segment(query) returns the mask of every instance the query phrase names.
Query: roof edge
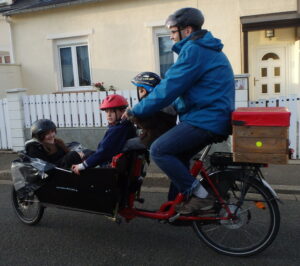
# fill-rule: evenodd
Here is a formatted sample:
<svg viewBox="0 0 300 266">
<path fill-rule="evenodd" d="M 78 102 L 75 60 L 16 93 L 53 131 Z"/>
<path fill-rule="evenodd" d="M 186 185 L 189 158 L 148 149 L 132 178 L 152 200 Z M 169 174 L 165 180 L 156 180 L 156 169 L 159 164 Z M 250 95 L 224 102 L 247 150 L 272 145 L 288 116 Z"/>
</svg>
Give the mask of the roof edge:
<svg viewBox="0 0 300 266">
<path fill-rule="evenodd" d="M 1 14 L 4 16 L 8 16 L 20 14 L 47 10 L 50 9 L 58 8 L 76 5 L 88 3 L 103 2 L 108 0 L 79 0 L 77 1 L 67 2 L 58 4 L 54 4 L 40 7 L 34 7 L 32 8 L 28 7 L 16 9 L 14 9 L 7 11 L 5 11 Z"/>
<path fill-rule="evenodd" d="M 243 32 L 262 30 L 270 28 L 272 29 L 275 28 L 298 27 L 300 27 L 300 14 L 296 11 L 292 11 L 290 12 L 286 12 L 274 13 L 257 15 L 240 17 Z"/>
<path fill-rule="evenodd" d="M 240 19 L 242 24 L 247 24 L 261 22 L 273 21 L 284 20 L 298 19 L 300 18 L 300 14 L 296 11 L 287 11 L 289 12 L 284 12 L 272 13 L 262 14 L 245 16 L 241 16 Z"/>
</svg>

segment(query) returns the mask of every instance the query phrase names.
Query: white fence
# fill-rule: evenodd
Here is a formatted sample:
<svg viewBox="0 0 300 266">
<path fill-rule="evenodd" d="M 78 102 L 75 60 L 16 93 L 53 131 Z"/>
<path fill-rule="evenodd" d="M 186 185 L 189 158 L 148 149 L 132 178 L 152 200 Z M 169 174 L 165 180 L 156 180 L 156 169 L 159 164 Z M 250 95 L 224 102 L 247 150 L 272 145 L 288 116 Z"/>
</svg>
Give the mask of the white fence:
<svg viewBox="0 0 300 266">
<path fill-rule="evenodd" d="M 45 118 L 50 119 L 59 127 L 103 127 L 107 126 L 107 121 L 105 115 L 99 109 L 100 104 L 107 95 L 107 92 L 87 92 L 85 93 L 69 93 L 59 94 L 23 96 L 25 123 L 25 127 L 28 129 L 35 120 Z M 131 106 L 138 102 L 136 91 L 132 90 L 133 91 L 118 91 L 115 93 L 121 94 L 126 98 Z"/>
<path fill-rule="evenodd" d="M 60 94 L 38 95 L 22 95 L 22 104 L 24 111 L 24 122 L 26 128 L 30 128 L 31 124 L 38 119 L 47 118 L 52 120 L 59 127 L 103 127 L 107 126 L 107 121 L 104 115 L 99 109 L 100 104 L 107 94 L 107 92 L 87 92 L 83 93 L 68 93 Z M 289 131 L 290 147 L 294 150 L 293 159 L 300 159 L 300 136 L 299 132 L 300 126 L 300 99 L 294 96 L 282 97 L 277 99 L 261 100 L 248 103 L 249 107 L 262 107 L 281 106 L 288 107 L 291 113 L 290 127 Z M 0 149 L 12 149 L 10 120 L 8 112 L 7 99 L 2 99 L 0 102 Z M 135 105 L 138 101 L 135 89 L 128 91 L 117 91 L 116 93 L 121 94 L 126 98 L 131 106 Z M 248 106 L 246 101 L 241 101 L 246 97 L 236 94 L 237 98 L 236 106 Z"/>
<path fill-rule="evenodd" d="M 292 156 L 292 159 L 299 159 L 300 157 L 300 131 L 299 133 L 300 125 L 299 127 L 300 119 L 300 98 L 295 95 L 295 96 L 292 95 L 288 97 L 281 97 L 277 99 L 271 99 L 267 100 L 261 99 L 263 100 L 253 101 L 249 102 L 249 107 L 287 107 L 291 113 L 289 133 L 290 148 L 294 150 L 294 152 Z"/>
<path fill-rule="evenodd" d="M 0 99 L 0 149 L 11 149 L 12 147 L 11 139 L 10 124 L 8 113 L 7 99 L 6 98 L 4 99 Z"/>
</svg>

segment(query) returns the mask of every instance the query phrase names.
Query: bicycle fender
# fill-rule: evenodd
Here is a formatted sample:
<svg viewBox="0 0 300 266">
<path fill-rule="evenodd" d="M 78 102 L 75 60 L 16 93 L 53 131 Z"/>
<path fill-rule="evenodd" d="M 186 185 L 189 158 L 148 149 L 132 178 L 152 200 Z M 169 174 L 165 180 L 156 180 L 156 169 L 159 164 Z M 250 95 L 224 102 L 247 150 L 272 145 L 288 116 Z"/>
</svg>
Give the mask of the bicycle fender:
<svg viewBox="0 0 300 266">
<path fill-rule="evenodd" d="M 282 203 L 282 202 L 279 197 L 278 195 L 273 188 L 269 185 L 267 181 L 263 179 L 261 179 L 261 181 L 265 187 L 269 190 L 276 200 L 277 200 Z"/>
</svg>

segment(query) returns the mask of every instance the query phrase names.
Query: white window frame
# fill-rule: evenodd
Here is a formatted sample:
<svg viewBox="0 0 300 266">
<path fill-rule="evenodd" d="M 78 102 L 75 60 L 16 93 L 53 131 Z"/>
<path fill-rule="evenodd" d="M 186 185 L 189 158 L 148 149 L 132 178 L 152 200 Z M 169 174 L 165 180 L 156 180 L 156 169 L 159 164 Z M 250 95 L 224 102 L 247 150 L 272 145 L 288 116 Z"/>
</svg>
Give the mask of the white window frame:
<svg viewBox="0 0 300 266">
<path fill-rule="evenodd" d="M 90 51 L 89 44 L 87 38 L 83 37 L 84 38 L 70 38 L 66 39 L 56 40 L 55 44 L 56 56 L 56 65 L 58 70 L 58 87 L 60 91 L 76 91 L 89 90 L 93 89 L 92 80 L 92 72 L 90 56 Z M 79 80 L 78 69 L 77 60 L 76 47 L 78 47 L 79 46 L 87 46 L 88 48 L 88 53 L 89 65 L 90 73 L 91 85 L 85 86 L 80 86 L 79 84 Z M 63 83 L 62 74 L 61 64 L 60 49 L 62 48 L 66 48 L 68 47 L 72 48 L 71 49 L 73 68 L 74 83 L 74 87 L 63 87 Z"/>
<path fill-rule="evenodd" d="M 159 38 L 162 37 L 170 37 L 170 34 L 168 30 L 163 26 L 164 27 L 153 27 L 154 46 L 155 54 L 155 67 L 157 74 L 158 72 L 160 76 L 161 75 L 160 70 L 160 65 L 159 48 Z M 173 57 L 175 63 L 178 57 L 178 55 L 177 54 L 173 52 Z"/>
</svg>

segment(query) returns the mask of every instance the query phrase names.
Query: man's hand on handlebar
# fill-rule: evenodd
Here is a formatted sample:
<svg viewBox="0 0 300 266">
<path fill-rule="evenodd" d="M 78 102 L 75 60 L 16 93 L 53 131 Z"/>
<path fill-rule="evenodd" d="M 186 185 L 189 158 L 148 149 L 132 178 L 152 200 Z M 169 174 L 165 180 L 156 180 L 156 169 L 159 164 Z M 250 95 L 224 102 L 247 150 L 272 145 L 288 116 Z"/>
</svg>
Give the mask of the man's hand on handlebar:
<svg viewBox="0 0 300 266">
<path fill-rule="evenodd" d="M 125 120 L 128 119 L 128 120 L 132 119 L 133 115 L 133 114 L 130 107 L 127 107 L 125 111 L 121 117 L 121 120 Z"/>
</svg>

